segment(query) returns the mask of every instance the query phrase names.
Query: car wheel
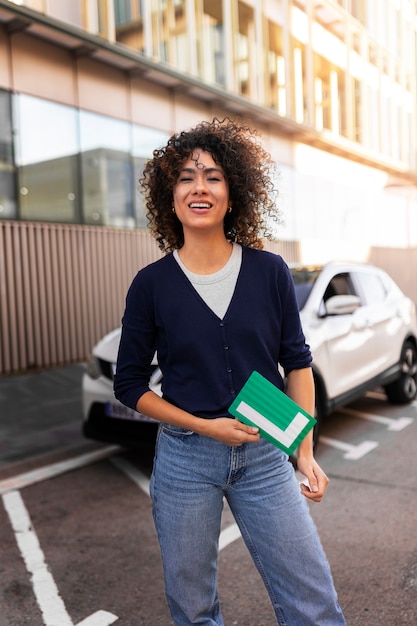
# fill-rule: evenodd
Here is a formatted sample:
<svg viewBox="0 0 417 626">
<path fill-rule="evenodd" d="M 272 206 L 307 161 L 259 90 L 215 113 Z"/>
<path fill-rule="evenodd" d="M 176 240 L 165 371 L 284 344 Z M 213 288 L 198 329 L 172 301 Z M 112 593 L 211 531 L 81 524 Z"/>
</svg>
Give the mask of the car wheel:
<svg viewBox="0 0 417 626">
<path fill-rule="evenodd" d="M 405 404 L 414 400 L 417 395 L 417 349 L 414 343 L 410 341 L 405 341 L 402 351 L 400 364 L 401 366 L 400 374 L 397 380 L 385 386 L 385 391 L 390 402 L 396 404 Z"/>
</svg>

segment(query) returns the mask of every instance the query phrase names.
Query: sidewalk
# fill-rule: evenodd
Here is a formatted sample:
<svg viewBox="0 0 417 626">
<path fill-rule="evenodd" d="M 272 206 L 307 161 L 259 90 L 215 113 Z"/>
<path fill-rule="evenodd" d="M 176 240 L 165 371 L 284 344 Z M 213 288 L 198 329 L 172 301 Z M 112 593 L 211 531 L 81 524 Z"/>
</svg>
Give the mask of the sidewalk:
<svg viewBox="0 0 417 626">
<path fill-rule="evenodd" d="M 34 457 L 45 455 L 53 457 L 72 448 L 93 448 L 99 445 L 84 438 L 81 430 L 82 422 L 81 382 L 84 369 L 84 364 L 78 364 L 67 367 L 57 368 L 21 375 L 0 377 L 0 472 L 4 473 L 6 467 L 12 469 Z"/>
</svg>

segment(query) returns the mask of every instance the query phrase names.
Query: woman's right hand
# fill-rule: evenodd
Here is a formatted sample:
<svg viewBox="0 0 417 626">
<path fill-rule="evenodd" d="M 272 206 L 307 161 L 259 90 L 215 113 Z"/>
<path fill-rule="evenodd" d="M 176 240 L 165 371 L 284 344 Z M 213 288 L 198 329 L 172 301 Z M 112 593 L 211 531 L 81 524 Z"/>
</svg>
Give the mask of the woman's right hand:
<svg viewBox="0 0 417 626">
<path fill-rule="evenodd" d="M 236 419 L 226 418 L 205 419 L 201 419 L 201 428 L 195 430 L 201 434 L 213 438 L 230 446 L 240 446 L 244 443 L 249 442 L 257 442 L 260 437 L 258 428 L 246 425 Z"/>
<path fill-rule="evenodd" d="M 165 423 L 172 424 L 191 430 L 199 434 L 213 438 L 231 446 L 239 446 L 247 442 L 255 442 L 259 440 L 258 428 L 246 425 L 233 418 L 213 418 L 213 419 L 197 417 L 173 405 L 157 395 L 153 391 L 149 391 L 142 395 L 137 404 L 136 410 L 157 420 Z"/>
</svg>

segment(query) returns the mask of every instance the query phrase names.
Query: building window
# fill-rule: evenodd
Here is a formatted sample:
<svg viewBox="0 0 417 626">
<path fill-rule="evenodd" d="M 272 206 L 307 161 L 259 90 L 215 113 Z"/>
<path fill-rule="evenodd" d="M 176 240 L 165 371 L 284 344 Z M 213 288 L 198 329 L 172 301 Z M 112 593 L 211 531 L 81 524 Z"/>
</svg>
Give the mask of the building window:
<svg viewBox="0 0 417 626">
<path fill-rule="evenodd" d="M 16 217 L 16 193 L 15 170 L 13 163 L 12 128 L 11 121 L 11 104 L 10 95 L 8 92 L 0 90 L 0 219 L 11 219 Z"/>
<path fill-rule="evenodd" d="M 143 22 L 144 18 L 144 11 L 143 4 L 146 0 L 114 0 L 115 21 L 116 29 L 116 40 L 125 45 L 143 53 L 145 52 L 145 43 L 144 26 Z"/>
<path fill-rule="evenodd" d="M 187 30 L 187 12 L 184 0 L 176 0 L 167 2 L 166 0 L 155 0 L 152 6 L 151 22 L 152 36 L 153 56 L 161 61 L 169 64 L 184 72 L 190 72 L 190 59 L 187 50 L 189 34 Z"/>
<path fill-rule="evenodd" d="M 132 0 L 114 0 L 115 22 L 117 26 L 128 23 L 132 22 L 134 18 L 133 15 L 134 7 L 132 7 Z"/>
<path fill-rule="evenodd" d="M 15 146 L 20 210 L 20 218 L 27 220 L 62 222 L 70 223 L 79 221 L 78 160 L 77 138 L 78 134 L 76 109 L 25 95 L 15 95 L 14 100 Z"/>
<path fill-rule="evenodd" d="M 0 90 L 0 219 L 20 219 L 58 223 L 79 223 L 128 228 L 145 228 L 147 224 L 142 198 L 138 191 L 138 181 L 147 158 L 151 157 L 154 149 L 165 144 L 168 138 L 168 133 L 81 110 L 24 95 L 15 95 L 13 101 L 13 117 L 10 111 L 10 93 Z M 12 116 L 14 121 L 14 146 L 12 145 Z M 13 160 L 13 146 L 15 157 L 15 164 Z"/>
<path fill-rule="evenodd" d="M 363 139 L 363 117 L 362 113 L 363 103 L 363 86 L 362 81 L 358 80 L 354 78 L 352 81 L 353 101 L 352 111 L 353 123 L 354 134 L 353 138 L 356 142 L 361 143 Z"/>
<path fill-rule="evenodd" d="M 84 26 L 87 31 L 98 34 L 104 37 L 108 38 L 114 27 L 111 17 L 112 13 L 110 6 L 109 8 L 108 0 L 82 0 L 83 4 L 83 8 L 82 13 Z M 118 9 L 115 5 L 115 11 Z"/>
<path fill-rule="evenodd" d="M 80 115 L 81 162 L 83 222 L 89 224 L 96 224 L 123 227 L 135 227 L 133 204 L 134 183 L 130 153 L 130 125 L 125 122 L 81 110 Z"/>
<path fill-rule="evenodd" d="M 317 54 L 314 55 L 315 67 L 315 91 L 314 95 L 315 109 L 315 128 L 320 131 L 326 129 L 331 131 L 336 134 L 346 134 L 347 125 L 344 102 L 345 98 L 345 74 L 341 70 L 326 59 Z"/>
<path fill-rule="evenodd" d="M 146 210 L 144 206 L 144 199 L 140 191 L 139 180 L 142 174 L 143 168 L 146 161 L 152 154 L 155 149 L 166 144 L 168 138 L 168 134 L 163 132 L 137 125 L 133 126 L 133 158 L 134 170 L 135 192 L 135 215 L 137 228 L 145 228 L 147 225 Z"/>
<path fill-rule="evenodd" d="M 292 38 L 291 37 L 292 56 L 293 88 L 293 92 L 291 101 L 292 109 L 291 113 L 297 123 L 303 124 L 307 118 L 307 94 L 306 57 L 306 49 L 304 45 Z"/>
<path fill-rule="evenodd" d="M 212 2 L 205 0 L 199 7 L 196 14 L 197 44 L 198 74 L 202 80 L 208 83 L 213 83 L 224 86 L 226 82 L 225 63 L 225 53 L 224 32 L 222 10 L 222 2 Z"/>
<path fill-rule="evenodd" d="M 268 47 L 266 51 L 267 60 L 266 61 L 267 66 L 265 92 L 266 94 L 266 105 L 278 111 L 280 115 L 285 116 L 287 112 L 286 99 L 286 79 L 282 37 L 282 29 L 279 25 L 269 21 L 268 24 Z"/>
<path fill-rule="evenodd" d="M 238 31 L 235 35 L 235 70 L 238 93 L 248 97 L 256 95 L 256 87 L 251 85 L 251 81 L 255 81 L 255 73 L 251 70 L 255 57 L 255 46 L 254 21 L 253 10 L 241 2 L 238 2 Z"/>
</svg>

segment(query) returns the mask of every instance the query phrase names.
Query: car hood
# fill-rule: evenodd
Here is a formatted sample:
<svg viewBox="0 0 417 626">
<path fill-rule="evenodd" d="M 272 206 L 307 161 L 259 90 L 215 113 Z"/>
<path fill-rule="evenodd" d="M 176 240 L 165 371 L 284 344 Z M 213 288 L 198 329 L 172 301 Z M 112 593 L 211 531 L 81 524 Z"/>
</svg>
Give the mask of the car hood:
<svg viewBox="0 0 417 626">
<path fill-rule="evenodd" d="M 112 331 L 103 337 L 96 345 L 93 350 L 93 354 L 98 358 L 110 362 L 115 363 L 117 359 L 118 349 L 120 340 L 121 332 L 121 328 L 117 328 Z"/>
<path fill-rule="evenodd" d="M 110 332 L 101 339 L 96 345 L 93 350 L 93 353 L 96 358 L 112 363 L 116 363 L 121 335 L 121 328 L 119 327 Z M 157 365 L 156 352 L 152 361 L 152 365 Z"/>
</svg>

